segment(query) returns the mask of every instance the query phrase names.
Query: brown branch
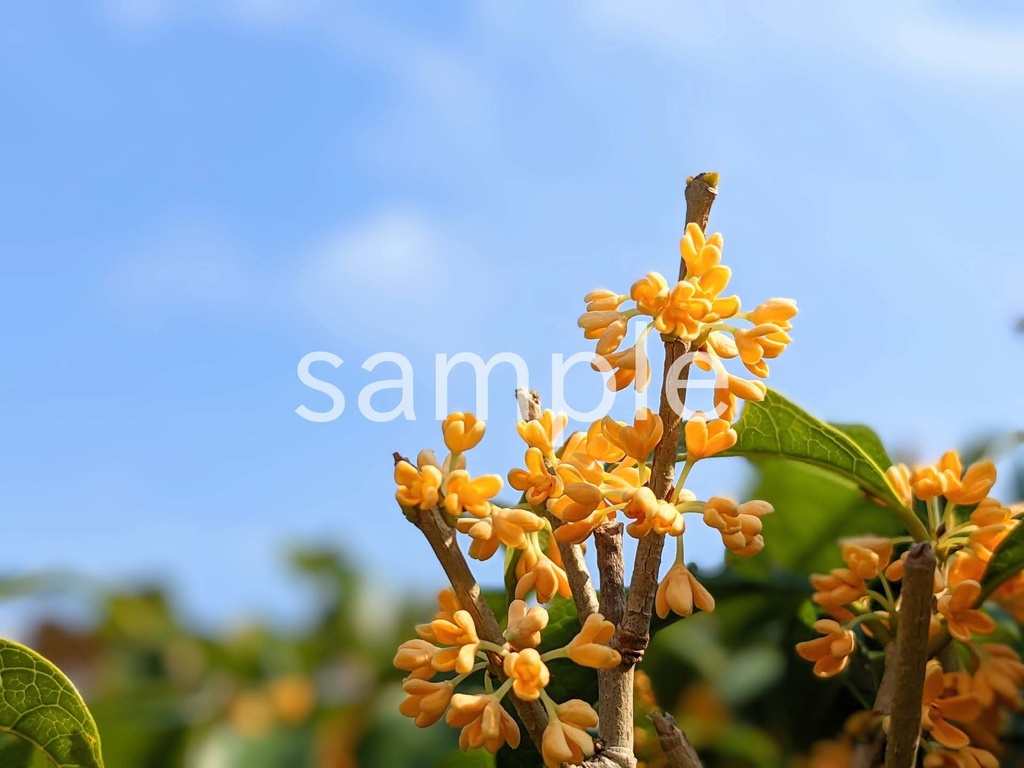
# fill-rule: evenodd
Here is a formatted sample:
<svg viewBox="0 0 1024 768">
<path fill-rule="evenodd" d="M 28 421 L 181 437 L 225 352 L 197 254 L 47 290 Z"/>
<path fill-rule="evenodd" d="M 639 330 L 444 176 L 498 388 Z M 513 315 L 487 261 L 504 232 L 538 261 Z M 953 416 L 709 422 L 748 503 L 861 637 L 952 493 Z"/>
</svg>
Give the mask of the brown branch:
<svg viewBox="0 0 1024 768">
<path fill-rule="evenodd" d="M 668 765 L 672 768 L 702 768 L 702 764 L 696 752 L 683 733 L 676 724 L 674 719 L 669 713 L 654 711 L 650 715 L 657 733 L 661 748 L 668 760 Z"/>
<path fill-rule="evenodd" d="M 598 671 L 599 692 L 600 733 L 608 748 L 619 748 L 623 756 L 615 758 L 620 766 L 631 766 L 636 764 L 633 755 L 633 737 L 634 697 L 632 668 L 620 666 L 614 669 Z M 606 522 L 597 528 L 594 533 L 601 593 L 600 598 L 600 613 L 609 621 L 617 625 L 621 622 L 625 609 L 623 537 L 623 524 L 619 522 Z M 606 749 L 602 755 L 608 754 Z"/>
<path fill-rule="evenodd" d="M 461 606 L 472 616 L 479 638 L 502 646 L 505 641 L 498 622 L 483 596 L 482 591 L 471 571 L 463 553 L 456 540 L 453 529 L 448 524 L 439 510 L 433 509 L 420 512 L 413 522 L 424 535 L 445 572 Z M 547 724 L 547 718 L 543 705 L 538 701 L 524 702 L 509 691 L 509 696 L 533 743 L 540 749 L 544 730 Z M 500 665 L 495 658 L 491 658 L 490 673 L 498 678 L 503 679 Z M 395 454 L 396 463 L 403 458 Z"/>
<path fill-rule="evenodd" d="M 856 744 L 850 764 L 850 768 L 873 768 L 879 763 L 885 744 L 885 733 L 881 726 L 882 718 L 890 714 L 892 710 L 892 702 L 896 681 L 896 644 L 890 640 L 885 646 L 885 662 L 883 675 L 881 679 L 872 710 L 878 717 L 878 730 L 869 741 L 862 741 Z"/>
<path fill-rule="evenodd" d="M 674 480 L 677 449 L 682 427 L 682 405 L 685 401 L 689 364 L 687 359 L 688 347 L 684 342 L 674 339 L 666 341 L 662 391 L 659 412 L 664 428 L 662 440 L 655 449 L 652 466 L 651 488 L 658 498 L 669 498 Z M 650 640 L 649 631 L 665 536 L 651 532 L 639 541 L 631 580 L 626 613 L 615 640 L 626 664 L 634 665 L 640 661 Z M 704 231 L 717 193 L 718 173 L 703 173 L 688 180 L 685 193 L 687 205 L 686 223 L 697 223 Z M 680 260 L 679 280 L 686 277 L 685 261 Z"/>
<path fill-rule="evenodd" d="M 895 645 L 895 655 L 887 654 L 887 668 L 890 661 L 895 660 L 895 668 L 885 764 L 887 768 L 911 768 L 916 762 L 921 726 L 921 707 L 929 644 L 929 626 L 932 612 L 933 584 L 936 559 L 931 543 L 921 542 L 911 546 L 906 558 Z"/>
</svg>

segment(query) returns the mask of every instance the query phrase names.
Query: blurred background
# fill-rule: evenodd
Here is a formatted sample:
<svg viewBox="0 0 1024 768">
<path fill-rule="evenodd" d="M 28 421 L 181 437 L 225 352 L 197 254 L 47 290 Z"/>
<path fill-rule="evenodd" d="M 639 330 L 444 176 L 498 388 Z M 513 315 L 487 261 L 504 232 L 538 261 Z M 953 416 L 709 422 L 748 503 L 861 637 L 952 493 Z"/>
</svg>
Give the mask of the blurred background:
<svg viewBox="0 0 1024 768">
<path fill-rule="evenodd" d="M 711 225 L 724 233 L 734 288 L 749 305 L 772 296 L 794 296 L 801 306 L 790 350 L 772 366 L 772 385 L 824 419 L 871 422 L 898 457 L 932 459 L 950 447 L 977 447 L 1019 428 L 1024 415 L 1020 179 L 1024 174 L 1024 10 L 1010 2 L 790 3 L 784 8 L 680 2 L 349 2 L 342 0 L 36 0 L 0 10 L 0 310 L 6 361 L 0 383 L 0 512 L 5 523 L 0 634 L 31 643 L 65 667 L 94 705 L 111 767 L 488 765 L 482 756 L 451 757 L 454 734 L 442 727 L 420 732 L 396 713 L 399 675 L 389 667 L 394 648 L 426 614 L 444 576 L 394 504 L 391 453 L 441 445 L 435 413 L 435 354 L 515 352 L 529 364 L 530 385 L 551 402 L 551 356 L 587 350 L 575 323 L 587 290 L 627 286 L 646 271 L 675 269 L 686 176 L 714 169 L 723 175 Z M 735 583 L 737 609 L 673 626 L 647 660 L 659 683 L 649 695 L 680 713 L 714 713 L 703 737 L 724 765 L 781 765 L 839 726 L 856 697 L 837 687 L 835 708 L 794 743 L 771 717 L 796 686 L 788 623 L 769 620 L 807 598 L 801 573 L 830 565 L 823 541 L 808 533 L 807 515 L 844 508 L 825 491 L 810 509 L 806 481 L 764 490 L 759 472 L 728 459 L 696 474 L 695 493 L 768 495 L 796 524 L 758 559 L 780 588 L 767 618 Z M 503 473 L 521 461 L 512 367 L 498 365 L 490 377 L 489 436 L 475 453 L 475 470 Z M 414 369 L 414 419 L 371 422 L 358 402 L 365 386 L 400 375 L 395 365 L 365 362 L 378 352 L 401 353 Z M 299 418 L 297 407 L 326 412 L 333 402 L 298 380 L 298 361 L 319 350 L 345 361 L 313 370 L 344 393 L 345 411 L 325 424 Z M 583 410 L 600 400 L 601 380 L 580 365 L 567 378 L 570 403 Z M 723 562 L 717 537 L 690 531 L 686 552 L 709 575 Z M 475 408 L 472 370 L 453 371 L 447 410 Z M 1003 498 L 1019 498 L 1012 450 L 1000 452 Z M 394 389 L 369 398 L 380 413 L 399 404 Z M 485 584 L 500 586 L 500 562 L 479 569 Z"/>
</svg>

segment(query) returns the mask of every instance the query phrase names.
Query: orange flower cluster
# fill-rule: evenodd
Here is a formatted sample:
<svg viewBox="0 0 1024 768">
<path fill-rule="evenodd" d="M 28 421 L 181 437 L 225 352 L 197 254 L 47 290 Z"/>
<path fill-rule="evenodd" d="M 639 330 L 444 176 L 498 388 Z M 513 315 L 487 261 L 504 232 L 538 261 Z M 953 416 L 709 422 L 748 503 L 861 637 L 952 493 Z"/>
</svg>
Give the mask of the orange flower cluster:
<svg viewBox="0 0 1024 768">
<path fill-rule="evenodd" d="M 727 372 L 721 360 L 738 357 L 750 373 L 762 379 L 768 376 L 768 360 L 779 356 L 790 341 L 791 320 L 797 313 L 796 303 L 789 299 L 770 299 L 749 312 L 741 312 L 740 298 L 734 295 L 723 295 L 731 278 L 731 270 L 721 263 L 723 239 L 719 232 L 707 237 L 698 225 L 691 222 L 679 244 L 684 276 L 672 286 L 661 273 L 651 272 L 634 283 L 628 295 L 602 289 L 586 294 L 586 312 L 577 320 L 586 338 L 597 341 L 593 369 L 614 372 L 607 385 L 616 392 L 632 384 L 642 392 L 650 383 L 650 368 L 646 351 L 646 337 L 655 329 L 663 338 L 684 340 L 697 355 L 696 363 L 705 370 L 715 370 L 718 414 L 730 420 L 735 415 L 737 399 L 762 400 L 765 394 L 764 384 L 757 380 L 745 380 Z M 621 348 L 633 318 L 646 318 L 635 343 L 626 349 Z M 752 327 L 742 328 L 730 323 L 740 320 L 749 322 Z M 631 300 L 634 307 L 622 309 Z"/>
<path fill-rule="evenodd" d="M 955 666 L 946 669 L 936 660 L 929 662 L 922 704 L 925 756 L 923 764 L 929 768 L 994 768 L 1001 750 L 998 734 L 1010 711 L 1024 711 L 1024 664 L 1012 647 L 983 640 L 997 629 L 996 621 L 985 609 L 986 598 L 1005 606 L 1019 620 L 1024 617 L 1024 577 L 1015 575 L 993 591 L 983 586 L 986 570 L 1000 544 L 1019 523 L 1023 511 L 1010 509 L 988 495 L 997 479 L 994 464 L 982 460 L 965 469 L 957 453 L 949 451 L 937 464 L 910 469 L 903 465 L 891 467 L 886 474 L 897 497 L 910 508 L 917 502 L 927 512 L 929 533 L 937 556 L 930 635 L 939 646 L 954 641 L 962 651 L 942 657 Z M 824 678 L 841 673 L 860 642 L 855 631 L 860 626 L 865 637 L 888 640 L 900 608 L 893 584 L 903 578 L 905 554 L 894 560 L 894 540 L 868 536 L 839 541 L 844 567 L 811 576 L 814 602 L 830 615 L 813 626 L 823 636 L 797 645 L 797 653 L 815 664 L 814 673 Z"/>
<path fill-rule="evenodd" d="M 552 677 L 546 662 L 564 657 L 579 665 L 597 669 L 611 669 L 622 663 L 618 652 L 607 646 L 616 628 L 599 614 L 590 614 L 579 632 L 566 646 L 541 654 L 537 649 L 550 617 L 542 606 L 529 607 L 519 599 L 509 605 L 503 645 L 481 641 L 469 611 L 462 609 L 452 590 L 443 590 L 438 597 L 439 610 L 431 622 L 416 627 L 419 638 L 402 643 L 393 661 L 396 667 L 409 673 L 402 685 L 407 697 L 400 706 L 401 713 L 413 719 L 417 726 L 426 727 L 444 718 L 450 726 L 461 729 L 460 748 L 484 748 L 493 753 L 506 743 L 515 748 L 521 739 L 517 724 L 500 703 L 509 689 L 522 701 L 542 700 L 549 714 L 549 723 L 543 739 L 542 752 L 547 765 L 556 768 L 565 762 L 579 761 L 594 754 L 593 740 L 585 730 L 597 725 L 598 717 L 590 705 L 577 699 L 557 704 L 544 692 Z M 486 677 L 487 694 L 456 694 L 456 687 L 471 674 L 486 669 L 492 661 L 497 661 L 505 677 L 495 691 L 490 677 Z M 435 681 L 436 674 L 456 672 L 453 678 Z"/>
</svg>

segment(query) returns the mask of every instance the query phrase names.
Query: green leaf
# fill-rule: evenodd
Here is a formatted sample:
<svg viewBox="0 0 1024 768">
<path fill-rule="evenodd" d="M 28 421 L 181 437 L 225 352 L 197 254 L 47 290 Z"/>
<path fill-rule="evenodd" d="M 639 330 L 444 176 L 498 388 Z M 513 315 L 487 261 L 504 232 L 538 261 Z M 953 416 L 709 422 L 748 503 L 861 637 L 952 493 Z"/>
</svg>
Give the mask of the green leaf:
<svg viewBox="0 0 1024 768">
<path fill-rule="evenodd" d="M 888 509 L 870 501 L 848 484 L 814 466 L 780 459 L 754 461 L 759 474 L 757 483 L 743 495 L 747 498 L 763 499 L 773 505 L 775 512 L 763 518 L 764 549 L 753 558 L 726 556 L 734 577 L 759 578 L 779 578 L 779 572 L 801 574 L 824 573 L 843 564 L 837 539 L 849 536 L 870 534 L 889 537 L 903 534 L 903 524 Z"/>
<path fill-rule="evenodd" d="M 12 734 L 33 744 L 58 768 L 103 768 L 99 736 L 94 720 L 74 686 L 59 669 L 31 649 L 7 640 L 0 640 L 0 731 Z"/>
<path fill-rule="evenodd" d="M 862 424 L 833 423 L 829 425 L 843 433 L 857 444 L 864 453 L 868 455 L 877 467 L 883 471 L 894 464 L 879 436 L 872 428 Z"/>
<path fill-rule="evenodd" d="M 867 495 L 895 512 L 912 535 L 919 540 L 927 539 L 927 530 L 912 510 L 904 506 L 891 487 L 884 473 L 889 460 L 880 441 L 872 431 L 860 425 L 833 426 L 817 419 L 773 390 L 769 389 L 763 402 L 748 402 L 735 428 L 738 434 L 737 444 L 726 455 L 738 455 L 750 458 L 784 458 L 813 466 L 837 476 L 854 485 Z"/>
<path fill-rule="evenodd" d="M 1024 526 L 1016 525 L 996 549 L 984 573 L 982 580 L 982 590 L 980 601 L 984 601 L 1000 586 L 1019 572 L 1024 568 Z"/>
</svg>

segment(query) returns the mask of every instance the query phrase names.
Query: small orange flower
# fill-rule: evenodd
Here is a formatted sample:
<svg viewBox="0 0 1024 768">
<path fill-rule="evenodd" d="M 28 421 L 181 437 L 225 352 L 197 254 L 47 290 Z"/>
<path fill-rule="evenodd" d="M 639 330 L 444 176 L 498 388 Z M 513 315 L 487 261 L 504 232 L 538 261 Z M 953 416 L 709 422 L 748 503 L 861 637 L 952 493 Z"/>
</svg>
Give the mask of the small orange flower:
<svg viewBox="0 0 1024 768">
<path fill-rule="evenodd" d="M 881 537 L 864 536 L 841 539 L 840 544 L 843 559 L 852 572 L 866 581 L 874 580 L 888 565 L 892 557 L 892 546 L 889 540 Z"/>
<path fill-rule="evenodd" d="M 797 303 L 793 299 L 779 298 L 774 298 L 766 301 L 750 312 L 749 320 L 756 325 L 770 323 L 778 326 L 784 331 L 790 330 L 792 326 L 789 321 L 798 313 Z"/>
<path fill-rule="evenodd" d="M 599 613 L 594 613 L 587 617 L 580 631 L 569 643 L 565 648 L 570 659 L 579 665 L 597 669 L 609 669 L 618 666 L 621 661 L 620 654 L 608 646 L 615 632 L 615 625 L 608 621 Z"/>
<path fill-rule="evenodd" d="M 911 473 L 907 466 L 902 464 L 889 467 L 885 473 L 891 487 L 896 495 L 905 506 L 911 507 L 913 503 L 913 494 L 911 486 Z"/>
<path fill-rule="evenodd" d="M 547 626 L 549 619 L 547 611 L 541 606 L 528 607 L 526 602 L 522 600 L 513 600 L 510 604 L 507 612 L 508 622 L 503 636 L 513 648 L 520 650 L 536 647 L 540 643 L 542 630 Z"/>
<path fill-rule="evenodd" d="M 604 289 L 598 289 L 587 294 L 584 299 L 587 303 L 587 311 L 600 311 L 615 310 L 629 297 Z"/>
<path fill-rule="evenodd" d="M 456 524 L 458 530 L 469 535 L 474 540 L 470 547 L 469 556 L 482 561 L 489 559 L 497 550 L 499 543 L 513 549 L 524 549 L 527 544 L 527 534 L 538 531 L 544 527 L 544 520 L 531 511 L 520 509 L 506 509 L 491 506 L 491 512 L 487 517 L 480 519 L 470 517 L 459 519 Z"/>
<path fill-rule="evenodd" d="M 513 681 L 512 688 L 517 697 L 525 701 L 532 701 L 538 699 L 550 680 L 550 673 L 545 663 L 541 660 L 540 655 L 534 648 L 527 648 L 521 651 L 508 654 L 504 659 L 503 668 L 506 675 Z"/>
<path fill-rule="evenodd" d="M 714 233 L 706 239 L 699 225 L 691 223 L 686 226 L 684 235 L 680 242 L 680 250 L 681 256 L 686 266 L 686 276 L 691 277 L 699 277 L 703 275 L 710 269 L 718 265 L 722 258 L 723 238 L 720 233 Z"/>
<path fill-rule="evenodd" d="M 661 503 L 649 487 L 644 486 L 628 491 L 624 497 L 625 505 L 622 510 L 623 514 L 634 521 L 627 526 L 627 532 L 637 538 L 643 538 L 651 529 L 653 520 Z"/>
<path fill-rule="evenodd" d="M 573 699 L 554 706 L 558 718 L 550 720 L 543 734 L 541 751 L 546 768 L 560 768 L 564 764 L 579 765 L 587 758 L 594 755 L 594 741 L 585 729 L 597 727 L 599 720 L 597 714 L 589 704 L 577 699 Z"/>
<path fill-rule="evenodd" d="M 578 326 L 584 330 L 584 337 L 591 340 L 598 339 L 604 334 L 608 327 L 616 323 L 625 322 L 626 317 L 623 313 L 616 310 L 608 310 L 604 311 L 589 311 L 580 316 L 578 320 Z"/>
<path fill-rule="evenodd" d="M 867 595 L 867 588 L 864 580 L 849 569 L 834 569 L 828 574 L 811 574 L 810 581 L 815 590 L 812 601 L 825 608 L 838 608 L 849 604 Z"/>
<path fill-rule="evenodd" d="M 520 732 L 515 720 L 507 713 L 497 699 L 489 695 L 469 695 L 456 693 L 451 697 L 450 706 L 445 720 L 451 727 L 462 728 L 459 743 L 461 749 L 484 748 L 494 754 L 506 743 L 513 748 L 517 748 L 520 742 Z"/>
<path fill-rule="evenodd" d="M 655 598 L 655 607 L 657 615 L 661 618 L 666 618 L 671 611 L 685 617 L 692 615 L 694 607 L 709 613 L 715 609 L 715 599 L 682 563 L 676 563 L 671 567 L 659 586 Z"/>
<path fill-rule="evenodd" d="M 948 500 L 959 505 L 967 506 L 981 502 L 989 493 L 996 481 L 996 469 L 994 464 L 987 460 L 978 462 L 970 466 L 961 478 L 959 457 L 953 452 L 948 452 L 953 455 L 949 463 L 951 476 L 945 495 Z"/>
<path fill-rule="evenodd" d="M 703 414 L 698 412 L 684 425 L 687 459 L 694 461 L 709 457 L 732 448 L 737 443 L 738 435 L 727 420 L 717 419 L 707 422 Z"/>
<path fill-rule="evenodd" d="M 442 428 L 445 444 L 451 452 L 463 452 L 474 448 L 481 440 L 485 431 L 485 424 L 472 413 L 456 412 L 451 414 L 443 421 Z"/>
<path fill-rule="evenodd" d="M 699 296 L 696 286 L 690 280 L 681 280 L 669 292 L 667 301 L 654 318 L 655 327 L 660 333 L 673 336 L 685 340 L 692 340 L 700 333 L 701 321 L 711 310 L 713 304 L 707 299 Z"/>
<path fill-rule="evenodd" d="M 924 757 L 923 764 L 924 768 L 999 768 L 999 761 L 991 752 L 977 747 L 969 746 L 959 750 L 938 749 L 929 753 Z"/>
<path fill-rule="evenodd" d="M 981 704 L 977 696 L 969 693 L 950 696 L 944 696 L 946 689 L 946 677 L 939 662 L 931 661 L 928 665 L 924 686 L 922 709 L 922 729 L 930 732 L 933 738 L 943 746 L 952 749 L 962 749 L 970 744 L 970 739 L 964 732 L 947 721 L 969 722 L 977 718 L 981 712 Z"/>
<path fill-rule="evenodd" d="M 516 599 L 523 599 L 531 590 L 535 590 L 538 602 L 547 604 L 556 593 L 567 598 L 571 597 L 571 590 L 564 570 L 547 556 L 528 547 L 523 553 L 516 566 L 517 585 L 515 595 Z"/>
<path fill-rule="evenodd" d="M 480 476 L 473 479 L 466 470 L 456 470 L 451 472 L 448 478 L 444 503 L 446 510 L 452 515 L 458 515 L 464 510 L 478 517 L 485 517 L 490 513 L 491 505 L 489 500 L 499 493 L 503 485 L 503 480 L 499 475 L 493 474 Z"/>
<path fill-rule="evenodd" d="M 987 643 L 976 647 L 980 658 L 978 667 L 974 674 L 972 690 L 978 697 L 984 707 L 989 707 L 998 702 L 1014 710 L 1024 709 L 1024 700 L 1021 696 L 1021 689 L 1024 685 L 1024 664 L 1015 650 L 1007 645 L 995 643 Z"/>
<path fill-rule="evenodd" d="M 914 494 L 918 499 L 926 500 L 943 495 L 951 502 L 965 506 L 976 504 L 983 500 L 988 494 L 995 482 L 997 470 L 991 461 L 976 462 L 964 474 L 961 461 L 956 451 L 947 451 L 936 465 L 918 467 L 910 475 L 910 483 Z"/>
<path fill-rule="evenodd" d="M 540 449 L 533 447 L 529 447 L 525 455 L 526 469 L 514 469 L 509 472 L 508 477 L 509 483 L 512 488 L 524 492 L 526 499 L 530 504 L 537 505 L 543 504 L 548 498 L 560 496 L 563 491 L 563 486 L 557 475 L 550 472 Z"/>
<path fill-rule="evenodd" d="M 566 427 L 568 419 L 565 413 L 556 414 L 548 409 L 543 411 L 539 419 L 534 419 L 530 421 L 519 421 L 516 426 L 520 435 L 529 446 L 538 448 L 543 455 L 550 458 L 554 458 L 554 445 L 558 443 L 562 432 Z"/>
<path fill-rule="evenodd" d="M 748 329 L 740 329 L 733 333 L 739 355 L 741 360 L 749 371 L 760 378 L 766 378 L 769 372 L 768 365 L 763 361 L 779 356 L 791 340 L 787 333 L 778 325 L 771 323 L 762 323 Z"/>
<path fill-rule="evenodd" d="M 438 467 L 428 463 L 421 463 L 418 469 L 408 462 L 403 460 L 396 463 L 394 471 L 394 479 L 397 485 L 396 499 L 401 507 L 408 508 L 418 508 L 422 510 L 429 510 L 437 505 L 440 494 L 440 487 L 443 479 L 441 471 Z"/>
<path fill-rule="evenodd" d="M 796 644 L 797 653 L 806 660 L 814 662 L 814 674 L 823 678 L 832 677 L 843 671 L 856 647 L 856 641 L 853 632 L 844 628 L 836 621 L 829 619 L 822 619 L 814 623 L 813 628 L 823 636 L 816 639 Z"/>
<path fill-rule="evenodd" d="M 453 647 L 440 649 L 433 657 L 432 664 L 437 671 L 446 672 L 453 670 L 460 674 L 466 674 L 472 670 L 479 647 L 480 641 L 471 615 L 466 610 L 459 610 L 454 613 L 451 621 L 444 619 L 435 619 L 431 624 L 432 630 L 439 643 Z"/>
<path fill-rule="evenodd" d="M 436 671 L 432 663 L 434 658 L 440 649 L 431 643 L 423 639 L 416 639 L 404 642 L 398 649 L 392 664 L 397 668 L 411 673 L 408 677 L 426 680 L 432 679 Z"/>
<path fill-rule="evenodd" d="M 664 306 L 668 300 L 669 288 L 666 279 L 660 274 L 653 271 L 634 283 L 631 289 L 630 296 L 636 303 L 637 307 L 642 314 L 654 317 Z"/>
<path fill-rule="evenodd" d="M 632 427 L 606 416 L 601 422 L 601 429 L 604 437 L 627 455 L 643 462 L 649 456 L 661 439 L 663 434 L 663 424 L 662 419 L 648 408 L 643 408 L 637 411 Z"/>
<path fill-rule="evenodd" d="M 970 642 L 973 633 L 985 635 L 992 633 L 996 627 L 995 621 L 988 615 L 974 608 L 981 593 L 981 586 L 977 581 L 966 580 L 956 585 L 950 592 L 938 597 L 937 610 L 945 619 L 951 636 L 961 642 Z"/>
<path fill-rule="evenodd" d="M 594 484 L 584 481 L 565 483 L 562 496 L 555 499 L 548 499 L 547 508 L 549 512 L 563 522 L 570 523 L 582 520 L 595 511 L 604 500 L 601 490 Z"/>
<path fill-rule="evenodd" d="M 403 684 L 403 689 L 408 697 L 400 704 L 399 710 L 404 716 L 412 718 L 417 727 L 426 727 L 435 723 L 444 715 L 454 691 L 454 687 L 450 681 L 432 682 L 414 678 L 409 678 Z"/>
<path fill-rule="evenodd" d="M 762 525 L 760 518 L 773 512 L 772 506 L 766 502 L 757 500 L 738 505 L 730 499 L 719 497 L 711 497 L 705 505 L 703 519 L 708 526 L 716 529 L 721 533 L 723 541 L 729 549 L 739 556 L 749 556 L 755 554 L 763 548 L 764 541 L 761 535 Z"/>
<path fill-rule="evenodd" d="M 592 368 L 599 371 L 613 371 L 613 376 L 607 382 L 607 387 L 613 391 L 620 391 L 635 382 L 636 391 L 644 391 L 650 383 L 651 375 L 650 365 L 643 346 L 638 344 L 627 349 L 602 355 L 598 355 L 591 364 Z"/>
</svg>

